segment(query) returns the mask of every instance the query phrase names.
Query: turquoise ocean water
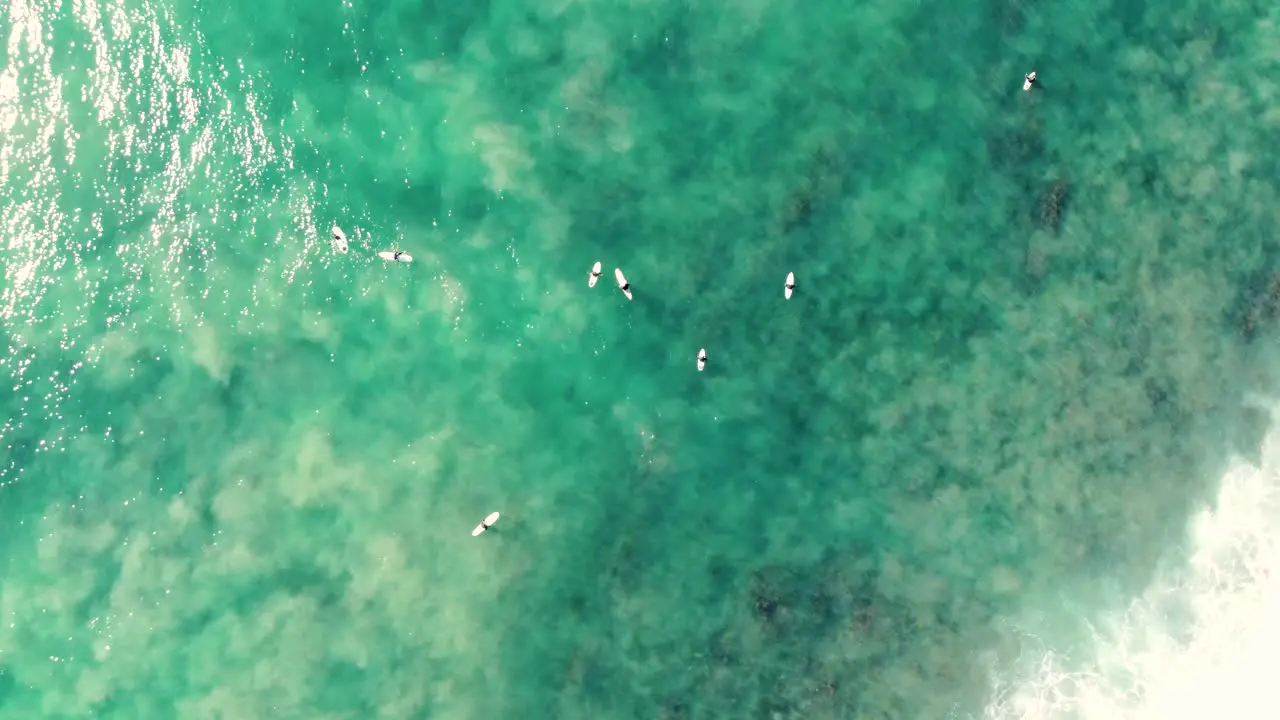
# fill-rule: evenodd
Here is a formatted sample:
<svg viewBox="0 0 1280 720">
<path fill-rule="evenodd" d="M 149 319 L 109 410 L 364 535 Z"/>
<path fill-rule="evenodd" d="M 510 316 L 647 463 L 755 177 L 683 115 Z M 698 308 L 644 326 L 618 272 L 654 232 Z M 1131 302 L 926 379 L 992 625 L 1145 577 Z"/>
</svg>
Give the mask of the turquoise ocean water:
<svg viewBox="0 0 1280 720">
<path fill-rule="evenodd" d="M 1123 605 L 1183 542 L 1186 523 L 1231 453 L 1254 453 L 1266 421 L 1240 405 L 1242 392 L 1277 390 L 1273 319 L 1280 313 L 1276 127 L 1280 120 L 1280 6 L 1258 0 L 905 2 L 490 2 L 486 3 L 6 0 L 0 11 L 0 322 L 4 335 L 0 465 L 0 718 L 716 718 L 901 720 L 981 717 L 1000 673 L 1028 653 L 1027 618 L 1069 647 L 1095 610 Z M 388 266 L 373 253 L 396 246 L 416 262 Z M 492 509 L 504 517 L 479 540 L 469 530 Z M 329 249 L 332 223 L 352 239 L 348 255 Z M 627 303 L 609 276 L 624 268 L 636 297 Z M 586 271 L 599 259 L 607 275 L 589 290 Z M 781 297 L 786 272 L 797 273 L 796 297 Z M 698 374 L 693 357 L 705 346 L 712 363 Z M 1020 91 L 1031 68 L 1043 87 Z"/>
</svg>

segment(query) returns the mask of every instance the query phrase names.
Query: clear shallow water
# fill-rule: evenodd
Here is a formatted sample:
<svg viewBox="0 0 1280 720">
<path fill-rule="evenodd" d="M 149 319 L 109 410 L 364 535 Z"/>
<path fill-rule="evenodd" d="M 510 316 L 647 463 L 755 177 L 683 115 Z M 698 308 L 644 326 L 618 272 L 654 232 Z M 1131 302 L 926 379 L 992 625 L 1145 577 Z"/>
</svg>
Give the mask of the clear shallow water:
<svg viewBox="0 0 1280 720">
<path fill-rule="evenodd" d="M 0 92 L 6 400 L 0 534 L 0 715 L 7 717 L 691 717 L 962 717 L 1011 711 L 1010 678 L 1044 647 L 1089 649 L 1085 627 L 1164 579 L 1157 567 L 1186 554 L 1183 532 L 1235 452 L 1256 457 L 1267 416 L 1241 402 L 1247 392 L 1272 392 L 1274 217 L 1274 30 L 1264 3 L 1182 3 L 1157 12 L 1103 4 L 865 5 L 852 10 L 779 3 L 427 7 L 350 3 L 279 9 L 253 4 L 9 3 L 0 20 L 8 45 Z M 637 298 L 628 304 L 606 278 L 588 292 L 585 274 L 594 260 L 625 268 Z M 326 242 L 331 222 L 347 229 L 353 252 L 335 257 Z M 415 255 L 412 266 L 385 266 L 372 253 L 394 245 Z M 505 515 L 493 533 L 473 541 L 468 530 L 493 508 Z M 1040 69 L 1043 92 L 1017 90 L 1030 67 Z M 790 303 L 780 297 L 788 269 L 801 285 Z M 699 346 L 712 355 L 706 374 L 693 368 Z"/>
</svg>

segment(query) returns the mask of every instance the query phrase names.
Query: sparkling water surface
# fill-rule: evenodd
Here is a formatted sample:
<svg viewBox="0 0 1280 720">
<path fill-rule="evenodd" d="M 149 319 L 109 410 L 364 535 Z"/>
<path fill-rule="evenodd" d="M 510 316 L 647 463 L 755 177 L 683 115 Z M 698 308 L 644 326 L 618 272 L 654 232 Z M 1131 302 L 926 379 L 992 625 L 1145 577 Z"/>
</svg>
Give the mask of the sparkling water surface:
<svg viewBox="0 0 1280 720">
<path fill-rule="evenodd" d="M 1270 415 L 1245 397 L 1276 392 L 1277 240 L 1278 7 L 1258 1 L 1099 2 L 630 2 L 481 3 L 8 0 L 0 11 L 0 317 L 8 382 L 0 428 L 0 718 L 854 718 L 872 720 L 1031 716 L 1002 683 L 1048 644 L 1088 653 L 1091 619 L 1124 606 L 1188 548 L 1188 521 L 1214 500 L 1220 474 L 1238 456 L 1256 459 Z M 492 509 L 503 519 L 479 540 L 469 530 Z M 1036 717 L 1091 717 L 1085 710 L 1038 706 Z M 610 277 L 624 268 L 636 298 L 628 303 Z M 333 223 L 347 231 L 349 254 L 329 247 Z M 382 249 L 409 251 L 413 264 L 383 263 Z M 586 273 L 599 259 L 606 275 L 590 290 Z M 786 272 L 797 273 L 796 296 L 782 299 Z M 1032 68 L 1041 86 L 1020 91 Z"/>
</svg>

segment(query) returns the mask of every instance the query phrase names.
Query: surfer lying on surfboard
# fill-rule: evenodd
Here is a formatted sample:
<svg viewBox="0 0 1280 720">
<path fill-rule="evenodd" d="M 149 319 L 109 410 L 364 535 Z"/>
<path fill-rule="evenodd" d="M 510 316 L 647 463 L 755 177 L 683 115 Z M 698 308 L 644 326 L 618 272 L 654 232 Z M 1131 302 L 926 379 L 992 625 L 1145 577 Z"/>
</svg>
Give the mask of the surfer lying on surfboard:
<svg viewBox="0 0 1280 720">
<path fill-rule="evenodd" d="M 633 298 L 629 284 L 620 268 L 615 268 L 615 279 L 620 289 L 629 301 Z"/>
<path fill-rule="evenodd" d="M 378 256 L 387 261 L 392 261 L 405 263 L 412 262 L 413 259 L 411 255 L 405 252 L 397 250 L 393 251 L 389 250 L 379 251 Z"/>
</svg>

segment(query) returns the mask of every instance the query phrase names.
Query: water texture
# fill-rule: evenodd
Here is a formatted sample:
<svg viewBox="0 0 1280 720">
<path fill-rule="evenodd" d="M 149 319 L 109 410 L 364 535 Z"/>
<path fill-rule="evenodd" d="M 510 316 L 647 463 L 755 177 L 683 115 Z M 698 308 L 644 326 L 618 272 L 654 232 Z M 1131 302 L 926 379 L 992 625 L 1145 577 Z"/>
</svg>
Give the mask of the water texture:
<svg viewBox="0 0 1280 720">
<path fill-rule="evenodd" d="M 0 424 L 0 717 L 191 718 L 935 718 L 980 716 L 1035 625 L 1038 642 L 1079 638 L 1083 620 L 1146 589 L 1235 454 L 1256 454 L 1270 417 L 1240 399 L 1276 388 L 1277 259 L 1277 6 L 1259 1 L 871 3 L 766 2 L 488 3 L 7 0 L 0 22 L 7 44 L 0 79 L 0 316 L 9 384 Z M 335 255 L 327 240 L 333 222 L 347 230 L 352 252 Z M 412 265 L 382 263 L 373 253 L 393 247 L 412 253 Z M 492 509 L 504 518 L 476 540 L 468 531 Z M 627 271 L 634 302 L 612 287 L 612 267 Z M 585 275 L 597 259 L 607 275 L 589 291 Z M 1022 74 L 1034 68 L 1042 87 L 1022 93 Z M 781 297 L 786 272 L 797 273 L 796 297 Z"/>
</svg>

